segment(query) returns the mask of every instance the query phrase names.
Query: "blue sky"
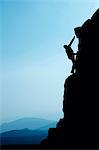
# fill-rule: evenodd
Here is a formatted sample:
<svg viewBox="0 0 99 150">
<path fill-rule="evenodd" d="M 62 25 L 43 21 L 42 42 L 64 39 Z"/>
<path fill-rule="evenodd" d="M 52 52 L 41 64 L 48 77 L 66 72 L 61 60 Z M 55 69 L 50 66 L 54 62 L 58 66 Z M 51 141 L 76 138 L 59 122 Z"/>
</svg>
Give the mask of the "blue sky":
<svg viewBox="0 0 99 150">
<path fill-rule="evenodd" d="M 69 76 L 71 68 L 71 61 L 67 59 L 63 46 L 65 43 L 69 43 L 74 35 L 74 28 L 82 25 L 86 19 L 90 18 L 99 6 L 99 0 L 0 0 L 0 50 L 0 92 L 1 116 L 0 121 L 2 122 L 9 121 L 24 117 L 36 117 L 57 120 L 61 117 L 63 117 L 62 108 L 64 87 L 64 83 L 65 79 Z M 77 49 L 77 38 L 72 46 L 75 52 Z"/>
</svg>

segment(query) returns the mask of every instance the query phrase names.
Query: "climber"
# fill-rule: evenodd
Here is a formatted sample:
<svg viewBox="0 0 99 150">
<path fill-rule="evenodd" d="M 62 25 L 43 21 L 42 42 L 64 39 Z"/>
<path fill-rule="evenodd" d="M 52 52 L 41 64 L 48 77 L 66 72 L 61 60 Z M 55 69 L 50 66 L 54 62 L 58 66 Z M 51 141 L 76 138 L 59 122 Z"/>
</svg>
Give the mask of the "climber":
<svg viewBox="0 0 99 150">
<path fill-rule="evenodd" d="M 74 53 L 71 47 L 72 44 L 75 38 L 75 36 L 74 36 L 70 43 L 68 44 L 70 45 L 64 45 L 65 50 L 69 59 L 72 60 L 73 65 L 72 68 L 71 73 L 74 73 L 74 71 L 76 68 L 76 58 L 75 57 L 76 53 Z"/>
</svg>

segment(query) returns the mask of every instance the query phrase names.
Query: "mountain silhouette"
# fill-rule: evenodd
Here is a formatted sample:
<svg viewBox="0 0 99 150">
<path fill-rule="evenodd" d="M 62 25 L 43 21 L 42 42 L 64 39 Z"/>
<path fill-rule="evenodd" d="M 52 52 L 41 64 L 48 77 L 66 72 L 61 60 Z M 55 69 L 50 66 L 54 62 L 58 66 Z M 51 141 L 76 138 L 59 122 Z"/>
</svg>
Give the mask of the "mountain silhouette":
<svg viewBox="0 0 99 150">
<path fill-rule="evenodd" d="M 39 128 L 41 128 L 45 126 L 48 126 L 49 128 L 50 124 L 54 124 L 52 125 L 56 124 L 56 121 L 43 119 L 39 118 L 22 118 L 20 119 L 6 123 L 3 123 L 0 127 L 0 133 L 3 132 L 14 130 L 20 130 L 26 128 L 33 130 L 35 130 Z M 54 125 L 53 127 L 55 127 Z"/>
<path fill-rule="evenodd" d="M 44 119 L 36 118 L 21 118 L 23 119 L 19 119 L 8 123 L 2 124 L 1 129 L 2 127 L 1 131 L 0 136 L 1 137 L 0 144 L 5 144 L 3 145 L 10 144 L 36 144 L 40 144 L 41 140 L 42 140 L 47 137 L 47 133 L 49 128 L 54 127 L 56 127 L 56 122 L 54 121 Z"/>
<path fill-rule="evenodd" d="M 44 140 L 42 139 L 47 137 L 47 134 L 48 130 L 42 130 L 44 131 L 40 130 L 33 130 L 27 129 L 23 129 L 21 130 L 14 130 L 6 132 L 1 133 L 0 136 L 1 137 L 0 144 L 6 145 L 8 144 L 12 144 L 10 145 L 15 144 L 40 144 L 41 140 Z"/>
</svg>

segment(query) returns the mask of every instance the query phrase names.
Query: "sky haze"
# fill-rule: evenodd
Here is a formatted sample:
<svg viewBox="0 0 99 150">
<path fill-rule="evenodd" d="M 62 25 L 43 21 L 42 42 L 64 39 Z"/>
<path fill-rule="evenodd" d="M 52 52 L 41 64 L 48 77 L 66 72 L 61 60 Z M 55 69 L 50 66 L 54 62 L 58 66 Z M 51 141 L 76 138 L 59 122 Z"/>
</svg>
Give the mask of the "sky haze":
<svg viewBox="0 0 99 150">
<path fill-rule="evenodd" d="M 66 42 L 68 44 L 74 35 L 74 28 L 82 25 L 86 20 L 92 16 L 95 11 L 99 8 L 99 1 L 97 0 L 40 0 L 0 0 L 0 59 L 0 96 L 1 113 L 0 122 L 4 122 L 13 120 L 24 117 L 36 117 L 54 120 L 58 120 L 63 117 L 62 106 L 63 100 L 64 84 L 65 80 L 70 74 L 72 63 L 67 57 L 64 50 L 63 46 Z M 77 50 L 77 44 L 78 40 L 76 38 L 72 47 L 76 53 Z"/>
</svg>

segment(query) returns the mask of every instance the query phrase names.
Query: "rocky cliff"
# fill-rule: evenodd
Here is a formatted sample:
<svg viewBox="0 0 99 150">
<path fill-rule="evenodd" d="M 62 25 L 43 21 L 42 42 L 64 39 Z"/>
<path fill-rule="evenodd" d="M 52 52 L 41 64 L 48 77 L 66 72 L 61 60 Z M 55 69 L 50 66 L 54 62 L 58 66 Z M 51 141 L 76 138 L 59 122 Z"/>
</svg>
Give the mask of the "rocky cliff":
<svg viewBox="0 0 99 150">
<path fill-rule="evenodd" d="M 72 73 L 66 80 L 64 85 L 63 110 L 64 114 L 64 118 L 60 120 L 57 124 L 56 128 L 50 128 L 49 130 L 47 139 L 43 140 L 40 145 L 52 147 L 54 146 L 57 147 L 79 146 L 90 146 L 99 147 L 99 92 L 98 88 L 99 84 L 99 73 L 98 68 L 99 68 L 98 64 L 99 56 L 98 54 L 99 50 L 99 8 L 93 15 L 93 16 L 84 23 L 81 27 L 77 27 L 74 29 L 76 37 L 77 37 L 79 42 L 78 45 L 78 51 L 76 57 L 76 69 L 75 73 Z"/>
</svg>

